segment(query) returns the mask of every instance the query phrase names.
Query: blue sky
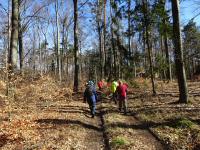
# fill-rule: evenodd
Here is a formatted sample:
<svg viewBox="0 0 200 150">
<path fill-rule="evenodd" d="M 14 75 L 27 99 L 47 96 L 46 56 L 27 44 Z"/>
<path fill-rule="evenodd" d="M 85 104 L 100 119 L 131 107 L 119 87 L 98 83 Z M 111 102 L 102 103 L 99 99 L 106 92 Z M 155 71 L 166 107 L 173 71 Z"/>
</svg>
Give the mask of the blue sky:
<svg viewBox="0 0 200 150">
<path fill-rule="evenodd" d="M 200 2 L 197 2 L 200 0 L 185 0 L 181 2 L 180 7 L 181 25 L 182 26 L 186 25 L 190 19 L 194 17 L 195 16 L 200 13 Z M 85 38 L 85 43 L 82 45 L 90 45 L 89 48 L 95 40 L 94 39 L 94 34 L 90 34 L 93 33 L 94 33 L 94 28 L 89 21 L 89 17 L 88 19 L 85 19 L 80 22 L 81 26 L 82 26 L 82 30 L 86 33 L 90 35 L 91 36 L 84 36 L 88 38 L 86 40 Z M 72 0 L 64 0 L 65 2 L 66 9 L 70 12 L 67 13 L 71 16 L 73 15 L 73 4 Z M 84 16 L 90 17 L 89 16 L 90 11 L 88 7 L 84 7 Z M 7 6 L 8 0 L 0 0 L 0 3 L 6 8 Z M 196 22 L 199 27 L 200 25 L 200 15 L 197 17 L 196 17 L 194 21 Z M 55 13 L 54 8 L 54 6 L 52 6 L 52 12 L 50 13 L 54 14 Z M 171 3 L 168 3 L 167 6 L 168 9 L 171 8 Z M 73 37 L 71 35 L 69 40 L 73 41 Z M 46 0 L 34 0 L 38 2 L 44 1 Z M 52 40 L 52 39 L 48 41 L 51 43 L 54 42 Z M 80 3 L 80 1 L 84 2 L 87 0 L 79 0 Z M 81 14 L 81 13 L 82 12 L 78 13 Z M 74 26 L 70 27 L 73 28 L 73 27 Z M 199 3 L 198 5 L 196 4 Z M 70 11 L 71 9 L 71 13 Z M 51 45 L 53 44 L 49 44 Z"/>
<path fill-rule="evenodd" d="M 180 7 L 180 12 L 182 25 L 185 24 L 183 25 L 187 24 L 188 21 L 195 16 L 200 13 L 200 2 L 197 1 L 199 0 L 188 0 L 181 2 Z M 197 17 L 196 17 L 194 21 L 200 26 L 200 15 Z M 197 4 L 198 2 L 198 6 Z"/>
<path fill-rule="evenodd" d="M 180 5 L 181 17 L 182 24 L 186 24 L 188 21 L 189 20 L 193 17 L 199 13 L 200 13 L 200 2 L 197 1 L 199 0 L 184 0 L 186 1 L 182 1 Z M 8 0 L 0 0 L 0 2 L 6 9 L 7 5 Z M 197 16 L 195 20 L 199 26 L 200 24 L 200 16 L 198 18 Z M 72 7 L 71 3 L 72 5 L 72 0 L 68 0 L 68 1 Z M 196 4 L 199 3 L 199 5 Z M 39 1 L 41 0 L 37 0 Z M 168 7 L 170 7 L 169 5 Z"/>
</svg>

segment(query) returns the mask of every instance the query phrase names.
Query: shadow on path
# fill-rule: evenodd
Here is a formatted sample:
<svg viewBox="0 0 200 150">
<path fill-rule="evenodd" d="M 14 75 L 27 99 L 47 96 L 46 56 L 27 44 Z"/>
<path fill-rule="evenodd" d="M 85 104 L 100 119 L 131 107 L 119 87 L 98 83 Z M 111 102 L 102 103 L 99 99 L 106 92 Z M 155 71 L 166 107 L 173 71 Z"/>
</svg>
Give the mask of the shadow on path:
<svg viewBox="0 0 200 150">
<path fill-rule="evenodd" d="M 40 119 L 35 121 L 38 123 L 43 124 L 47 124 L 62 125 L 72 125 L 76 124 L 74 125 L 79 125 L 85 128 L 86 128 L 98 131 L 98 132 L 102 132 L 102 129 L 92 125 L 88 124 L 85 123 L 77 120 L 70 120 L 66 119 L 68 120 L 62 119 Z"/>
</svg>

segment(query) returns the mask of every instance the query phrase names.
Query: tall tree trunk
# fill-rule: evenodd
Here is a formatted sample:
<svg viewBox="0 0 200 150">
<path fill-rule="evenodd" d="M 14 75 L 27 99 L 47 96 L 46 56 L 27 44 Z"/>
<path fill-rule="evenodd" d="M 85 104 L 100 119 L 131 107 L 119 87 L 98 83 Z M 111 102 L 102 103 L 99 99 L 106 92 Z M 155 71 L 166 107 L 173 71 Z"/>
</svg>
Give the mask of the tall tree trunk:
<svg viewBox="0 0 200 150">
<path fill-rule="evenodd" d="M 102 69 L 103 72 L 102 73 L 103 79 L 105 77 L 106 69 L 106 64 L 105 66 L 106 58 L 106 1 L 108 0 L 104 0 L 103 3 L 104 10 L 103 17 L 104 18 L 103 25 L 103 41 L 102 54 L 103 58 L 102 56 L 102 63 L 103 69 L 102 67 L 103 71 Z"/>
<path fill-rule="evenodd" d="M 112 9 L 111 5 L 112 7 L 113 0 L 110 0 L 110 19 L 111 17 L 110 21 L 110 25 L 111 39 L 112 48 L 111 53 L 111 57 L 112 61 L 111 65 L 112 69 L 112 72 L 110 72 L 114 75 L 115 79 L 117 75 L 116 76 L 117 72 L 116 74 L 116 54 L 114 40 L 113 27 L 113 23 L 112 19 L 113 19 Z"/>
<path fill-rule="evenodd" d="M 166 17 L 163 17 L 162 21 L 164 28 L 164 40 L 165 54 L 167 65 L 167 77 L 168 81 L 171 81 L 172 79 L 171 67 L 170 60 L 169 52 L 168 45 L 168 41 L 167 30 Z M 165 7 L 166 0 L 161 0 L 161 4 L 164 10 L 165 10 L 166 12 Z"/>
<path fill-rule="evenodd" d="M 143 36 L 142 40 L 143 44 L 144 60 L 144 67 L 145 75 L 148 75 L 148 69 L 149 71 L 148 66 L 148 55 L 147 57 L 148 53 L 146 45 L 146 34 L 145 25 L 143 25 L 144 28 L 142 32 L 142 38 Z"/>
<path fill-rule="evenodd" d="M 130 62 L 131 58 L 130 60 L 131 56 L 131 12 L 130 14 L 131 8 L 131 0 L 128 0 L 128 54 L 129 52 L 128 57 L 128 64 L 130 67 Z"/>
<path fill-rule="evenodd" d="M 149 37 L 150 33 L 149 35 L 150 30 L 149 32 L 150 28 L 149 25 L 148 21 L 149 22 L 147 17 L 148 11 L 147 0 L 143 0 L 143 10 L 144 16 L 145 20 L 144 18 L 145 31 L 146 35 L 145 34 L 146 38 L 146 42 L 148 53 L 149 62 L 150 68 L 151 81 L 152 85 L 152 91 L 155 96 L 156 92 L 155 89 L 154 74 L 153 70 L 152 55 L 152 44 L 151 46 Z"/>
<path fill-rule="evenodd" d="M 101 79 L 104 78 L 103 75 L 104 77 L 103 72 L 103 54 L 102 50 L 103 52 L 102 44 L 102 40 L 103 42 L 102 37 L 102 28 L 101 26 L 102 20 L 101 16 L 102 18 L 102 13 L 100 1 L 98 0 L 97 0 L 97 4 L 96 11 L 97 15 L 96 13 L 97 17 L 96 15 L 97 29 L 98 35 L 99 45 L 99 49 L 100 61 L 99 59 L 100 67 L 100 77 Z"/>
<path fill-rule="evenodd" d="M 168 44 L 168 39 L 167 34 L 168 33 L 164 32 L 164 40 L 165 52 L 167 63 L 167 78 L 170 82 L 172 79 L 171 66 L 169 53 Z"/>
<path fill-rule="evenodd" d="M 8 41 L 7 50 L 6 50 L 6 66 L 5 65 L 6 69 L 8 69 L 8 55 L 10 50 L 10 0 L 8 0 L 8 4 L 7 5 L 8 5 L 8 37 L 7 37 L 7 41 Z M 8 75 L 8 74 L 7 74 Z M 8 76 L 7 76 L 8 77 Z"/>
<path fill-rule="evenodd" d="M 12 14 L 11 23 L 12 21 L 11 25 L 12 25 L 11 35 L 10 48 L 8 61 L 9 67 L 9 71 L 13 72 L 17 67 L 17 60 L 18 56 L 17 58 L 18 42 L 18 19 L 19 7 L 18 7 L 19 5 L 18 0 L 12 0 Z"/>
<path fill-rule="evenodd" d="M 20 69 L 21 74 L 23 74 L 24 59 L 24 55 L 23 42 L 23 33 L 22 29 L 23 31 L 21 24 L 21 16 L 20 12 L 19 12 L 18 17 L 18 24 L 19 32 L 18 30 L 19 34 L 18 32 L 19 47 L 19 55 Z M 19 11 L 20 11 L 20 3 L 19 5 Z"/>
<path fill-rule="evenodd" d="M 175 51 L 175 59 L 176 71 L 178 80 L 179 92 L 179 102 L 182 103 L 188 103 L 188 92 L 186 78 L 185 70 L 184 66 L 183 57 L 182 45 L 181 36 L 180 26 L 179 7 L 179 0 L 172 0 L 172 6 L 173 24 L 173 39 Z"/>
<path fill-rule="evenodd" d="M 79 80 L 79 56 L 78 41 L 78 11 L 77 6 L 78 8 L 77 4 L 78 6 L 78 0 L 73 0 L 74 6 L 74 62 L 75 66 L 74 75 L 74 92 L 78 92 Z"/>
<path fill-rule="evenodd" d="M 59 17 L 58 10 L 58 0 L 56 0 L 55 4 L 56 16 L 56 45 L 57 59 L 57 69 L 59 77 L 59 80 L 61 83 L 62 79 L 61 66 L 61 62 L 60 47 L 60 37 L 59 24 L 58 15 Z"/>
<path fill-rule="evenodd" d="M 24 56 L 23 43 L 23 39 L 21 31 L 20 30 L 18 38 L 19 40 L 19 56 L 20 66 L 20 70 L 21 74 L 23 74 L 23 70 L 24 62 L 23 58 Z"/>
<path fill-rule="evenodd" d="M 34 27 L 35 32 L 33 34 L 33 48 L 32 57 L 30 58 L 32 61 L 32 68 L 34 71 L 33 70 L 33 75 L 35 75 L 36 69 L 36 62 L 35 64 L 36 58 L 36 30 Z"/>
<path fill-rule="evenodd" d="M 100 71 L 101 75 L 100 73 L 101 79 L 103 78 L 103 66 L 102 59 L 103 61 L 102 57 L 103 59 L 102 50 L 102 38 L 101 29 L 100 25 L 98 25 L 98 29 L 99 43 L 99 47 L 100 61 L 100 65 L 101 73 Z"/>
<path fill-rule="evenodd" d="M 64 72 L 64 55 L 63 57 L 64 53 L 65 49 L 66 51 L 65 37 L 65 20 L 64 20 L 63 24 L 63 28 L 62 31 L 63 29 L 62 34 L 63 32 L 62 39 L 62 44 L 61 57 L 60 56 L 61 60 L 61 70 L 63 77 L 64 75 L 63 76 Z"/>
<path fill-rule="evenodd" d="M 42 58 L 42 54 L 41 41 L 40 35 L 38 33 L 39 47 L 39 65 L 40 75 L 43 76 L 42 63 L 43 65 Z M 39 30 L 39 27 L 38 28 Z"/>
</svg>

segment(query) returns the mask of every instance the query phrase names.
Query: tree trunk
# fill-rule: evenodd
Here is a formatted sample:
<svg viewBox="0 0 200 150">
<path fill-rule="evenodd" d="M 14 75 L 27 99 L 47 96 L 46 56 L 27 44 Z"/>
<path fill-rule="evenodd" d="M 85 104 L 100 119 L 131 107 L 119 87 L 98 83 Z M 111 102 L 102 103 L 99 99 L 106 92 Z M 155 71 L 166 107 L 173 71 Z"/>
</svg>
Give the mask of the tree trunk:
<svg viewBox="0 0 200 150">
<path fill-rule="evenodd" d="M 173 24 L 173 39 L 175 51 L 175 63 L 177 76 L 178 80 L 179 92 L 179 102 L 182 103 L 188 103 L 188 92 L 186 78 L 185 70 L 184 66 L 183 57 L 182 45 L 181 36 L 180 24 L 179 9 L 179 0 L 172 0 L 172 6 Z"/>
<path fill-rule="evenodd" d="M 113 16 L 112 11 L 112 7 L 110 7 L 110 18 L 111 18 L 110 21 L 110 25 L 111 39 L 112 48 L 111 53 L 111 61 L 112 59 L 111 64 L 112 72 L 111 72 L 114 76 L 116 79 L 116 73 L 117 75 L 116 70 L 116 57 L 115 56 L 116 54 L 114 42 L 113 27 L 113 20 L 112 22 Z M 113 1 L 111 0 L 110 1 L 110 6 L 112 5 Z"/>
<path fill-rule="evenodd" d="M 143 10 L 144 16 L 145 20 L 144 18 L 145 31 L 146 35 L 145 34 L 146 38 L 146 42 L 148 53 L 149 62 L 150 68 L 151 81 L 152 85 L 152 91 L 155 96 L 156 92 L 155 90 L 154 75 L 153 69 L 152 56 L 152 46 L 150 44 L 149 34 L 149 30 L 150 30 L 147 16 L 148 12 L 148 10 L 147 1 L 143 0 Z"/>
<path fill-rule="evenodd" d="M 78 42 L 78 19 L 77 21 L 78 17 L 78 12 L 77 7 L 78 3 L 77 1 L 79 0 L 73 0 L 74 6 L 74 62 L 75 66 L 74 75 L 74 92 L 78 92 L 79 80 L 79 66 L 78 62 L 79 63 L 78 61 L 79 57 L 78 59 L 79 55 Z"/>
<path fill-rule="evenodd" d="M 130 61 L 131 59 L 130 60 L 131 56 L 131 28 L 130 30 L 131 26 L 131 12 L 130 14 L 131 8 L 131 0 L 128 0 L 128 54 L 129 52 L 128 57 L 128 66 L 130 66 Z"/>
<path fill-rule="evenodd" d="M 60 36 L 59 32 L 60 34 L 59 30 L 59 26 L 58 13 L 58 0 L 56 0 L 55 4 L 56 16 L 56 45 L 57 59 L 57 69 L 59 77 L 59 80 L 61 83 L 62 79 L 61 66 L 61 62 L 60 47 Z"/>
<path fill-rule="evenodd" d="M 8 59 L 10 48 L 10 12 L 9 14 L 10 10 L 10 0 L 8 0 L 8 5 L 7 3 L 8 7 L 8 35 L 7 39 L 8 43 L 6 53 L 6 61 L 5 59 L 6 63 L 6 67 L 5 65 L 6 69 L 8 69 Z M 8 77 L 8 73 L 6 76 Z"/>
<path fill-rule="evenodd" d="M 12 14 L 11 23 L 12 21 L 11 26 L 12 26 L 11 35 L 10 48 L 8 61 L 9 67 L 9 71 L 13 72 L 17 67 L 17 60 L 18 56 L 17 58 L 18 42 L 18 17 L 19 9 L 18 0 L 12 0 Z"/>
<path fill-rule="evenodd" d="M 39 47 L 39 65 L 40 75 L 43 76 L 42 63 L 43 65 L 42 58 L 42 54 L 41 41 L 40 35 L 38 33 Z M 39 28 L 38 27 L 38 29 L 39 29 Z"/>
<path fill-rule="evenodd" d="M 18 23 L 19 31 L 18 35 L 19 45 L 19 55 L 20 69 L 21 74 L 23 74 L 24 59 L 24 55 L 23 42 L 23 33 L 21 23 L 21 16 L 19 15 L 21 15 L 19 12 L 18 17 Z M 20 5 L 19 3 L 19 7 L 20 9 Z"/>
<path fill-rule="evenodd" d="M 103 77 L 103 68 L 102 57 L 103 59 L 102 50 L 102 39 L 101 28 L 98 22 L 98 29 L 99 43 L 99 47 L 100 61 L 100 66 L 101 71 L 100 74 L 101 72 L 100 76 L 102 80 Z"/>
<path fill-rule="evenodd" d="M 171 66 L 169 52 L 168 45 L 168 41 L 167 34 L 168 33 L 164 32 L 164 40 L 165 52 L 167 63 L 167 78 L 170 82 L 172 79 Z"/>
<path fill-rule="evenodd" d="M 172 76 L 171 69 L 170 59 L 168 45 L 168 41 L 167 30 L 166 17 L 163 17 L 162 21 L 164 28 L 164 40 L 165 54 L 167 64 L 167 68 L 166 72 L 167 70 L 166 76 L 167 74 L 167 80 L 170 81 L 172 80 Z M 161 4 L 164 10 L 165 10 L 166 12 L 165 7 L 166 0 L 161 0 Z"/>
<path fill-rule="evenodd" d="M 108 0 L 104 0 L 103 5 L 104 3 L 103 7 L 104 5 L 104 13 L 103 16 L 104 14 L 103 28 L 104 26 L 103 30 L 104 28 L 103 33 L 103 41 L 102 54 L 103 58 L 102 56 L 102 63 L 103 69 L 102 67 L 103 71 L 102 69 L 103 73 L 102 71 L 103 76 L 102 74 L 103 78 L 105 77 L 106 67 L 105 63 L 106 61 L 106 1 Z"/>
<path fill-rule="evenodd" d="M 149 41 L 150 43 L 149 38 L 148 27 L 146 27 L 146 41 L 148 52 L 149 61 L 150 69 L 151 80 L 152 86 L 152 91 L 155 96 L 156 93 L 155 88 L 154 75 L 153 71 L 152 56 L 152 46 L 151 48 Z"/>
<path fill-rule="evenodd" d="M 63 35 L 62 40 L 62 45 L 61 58 L 60 56 L 61 60 L 61 73 L 64 77 L 64 55 L 63 57 L 64 53 L 65 49 L 66 51 L 65 37 L 65 20 L 63 23 L 63 30 L 62 33 L 63 33 L 62 37 Z"/>
<path fill-rule="evenodd" d="M 36 30 L 34 27 L 35 32 L 33 34 L 33 48 L 32 57 L 30 58 L 32 61 L 33 76 L 34 74 L 35 76 L 36 68 L 36 62 L 35 64 L 36 58 Z"/>
</svg>

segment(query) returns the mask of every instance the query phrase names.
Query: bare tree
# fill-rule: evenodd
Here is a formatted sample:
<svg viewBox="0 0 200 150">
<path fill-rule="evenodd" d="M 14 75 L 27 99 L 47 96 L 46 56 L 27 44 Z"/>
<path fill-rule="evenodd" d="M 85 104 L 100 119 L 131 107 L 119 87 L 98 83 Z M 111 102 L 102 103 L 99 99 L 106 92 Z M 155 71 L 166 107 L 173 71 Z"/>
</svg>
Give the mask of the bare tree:
<svg viewBox="0 0 200 150">
<path fill-rule="evenodd" d="M 150 21 L 148 15 L 148 2 L 147 0 L 143 0 L 142 2 L 143 4 L 143 8 L 144 22 L 145 32 L 144 30 L 145 37 L 145 41 L 147 46 L 148 54 L 150 68 L 150 72 L 152 87 L 152 91 L 155 96 L 156 92 L 155 88 L 154 75 L 153 69 L 152 56 L 152 44 L 150 42 L 150 24 L 149 26 Z"/>
<path fill-rule="evenodd" d="M 58 16 L 59 18 L 58 9 L 58 0 L 56 0 L 55 4 L 56 18 L 56 46 L 57 60 L 57 69 L 59 77 L 60 82 L 62 80 L 61 65 L 61 60 L 60 45 L 60 36 L 59 25 L 59 21 Z"/>
<path fill-rule="evenodd" d="M 188 92 L 186 78 L 184 63 L 183 59 L 182 42 L 181 38 L 180 21 L 180 13 L 179 8 L 180 10 L 179 4 L 179 0 L 172 0 L 172 6 L 173 24 L 173 40 L 174 44 L 175 60 L 176 70 L 178 82 L 179 90 L 179 102 L 182 103 L 188 103 Z"/>
<path fill-rule="evenodd" d="M 73 0 L 74 8 L 74 63 L 75 67 L 74 76 L 74 92 L 78 92 L 79 80 L 79 56 L 78 41 L 78 7 L 77 9 L 78 5 L 78 0 Z"/>
<path fill-rule="evenodd" d="M 19 5 L 18 0 L 12 0 L 12 11 L 11 26 L 12 26 L 11 35 L 10 48 L 8 62 L 9 66 L 9 70 L 12 71 L 17 68 L 17 58 L 18 42 L 18 17 L 19 11 L 18 7 Z"/>
</svg>

